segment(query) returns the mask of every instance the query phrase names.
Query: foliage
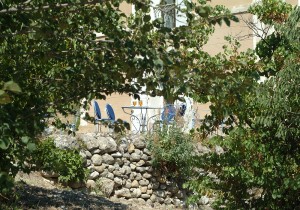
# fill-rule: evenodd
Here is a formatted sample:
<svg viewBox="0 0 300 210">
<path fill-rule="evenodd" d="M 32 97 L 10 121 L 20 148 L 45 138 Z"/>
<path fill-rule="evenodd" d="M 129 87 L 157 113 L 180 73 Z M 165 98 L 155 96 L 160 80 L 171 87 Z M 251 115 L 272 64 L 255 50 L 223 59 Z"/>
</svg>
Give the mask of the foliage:
<svg viewBox="0 0 300 210">
<path fill-rule="evenodd" d="M 150 13 L 150 1 L 136 0 L 90 1 L 86 0 L 18 1 L 9 0 L 0 2 L 0 23 L 1 27 L 0 46 L 0 69 L 1 87 L 8 81 L 13 81 L 23 90 L 19 95 L 9 94 L 9 100 L 6 92 L 0 91 L 0 100 L 5 102 L 0 104 L 1 145 L 5 141 L 7 149 L 0 149 L 1 168 L 0 169 L 1 177 L 14 177 L 18 170 L 27 170 L 24 162 L 30 155 L 30 151 L 34 149 L 37 136 L 45 129 L 47 116 L 59 113 L 65 115 L 75 113 L 82 98 L 87 98 L 87 103 L 95 98 L 104 99 L 107 95 L 115 92 L 126 93 L 140 92 L 142 85 L 147 85 L 147 93 L 166 96 L 170 93 L 177 97 L 178 93 L 190 92 L 181 81 L 187 81 L 191 74 L 192 65 L 191 61 L 201 57 L 201 47 L 207 40 L 207 36 L 211 33 L 213 25 L 223 21 L 228 24 L 235 19 L 228 11 L 221 7 L 215 9 L 202 4 L 196 4 L 186 1 L 186 9 L 181 11 L 186 13 L 188 25 L 172 29 L 164 28 L 161 19 L 151 21 Z M 121 2 L 131 3 L 135 9 L 135 14 L 127 15 L 120 11 Z M 55 126 L 67 127 L 58 120 L 54 120 Z M 160 89 L 156 88 L 165 82 L 166 86 Z M 98 37 L 101 32 L 105 37 Z"/>
<path fill-rule="evenodd" d="M 53 172 L 59 174 L 58 180 L 63 183 L 76 182 L 83 182 L 87 177 L 88 171 L 84 167 L 84 163 L 82 158 L 77 150 L 71 149 L 66 150 L 57 148 L 54 143 L 53 139 L 47 139 L 43 140 L 37 144 L 37 148 L 33 156 L 33 162 L 36 163 L 38 169 L 41 170 Z"/>
<path fill-rule="evenodd" d="M 184 133 L 178 128 L 174 126 L 169 126 L 171 127 L 166 127 L 154 133 L 150 137 L 148 147 L 151 152 L 152 156 L 152 160 L 153 166 L 159 169 L 168 176 L 176 178 L 180 178 L 183 179 L 187 177 L 189 173 L 190 169 L 188 163 L 190 158 L 193 151 L 193 145 L 190 137 L 188 134 Z"/>
<path fill-rule="evenodd" d="M 292 9 L 292 5 L 289 4 L 282 0 L 262 0 L 250 6 L 249 11 L 251 13 L 257 15 L 259 20 L 261 20 L 264 24 L 271 25 L 278 23 L 280 24 L 286 22 L 290 13 Z"/>
<path fill-rule="evenodd" d="M 214 25 L 224 22 L 228 25 L 230 25 L 230 21 L 239 21 L 231 12 L 223 6 L 219 6 L 214 7 L 206 5 L 206 1 L 199 1 L 199 3 L 195 3 L 190 1 L 185 1 L 185 9 L 176 8 L 180 11 L 185 12 L 187 24 L 172 29 L 164 27 L 159 28 L 155 33 L 151 34 L 151 41 L 155 47 L 159 52 L 159 58 L 154 60 L 155 66 L 153 74 L 150 78 L 145 78 L 147 91 L 151 95 L 156 95 L 163 96 L 167 103 L 173 103 L 178 97 L 184 93 L 190 93 L 192 90 L 188 84 L 193 77 L 194 75 L 195 61 L 204 59 L 209 55 L 203 51 L 203 47 L 207 42 L 210 36 L 214 31 Z"/>
<path fill-rule="evenodd" d="M 258 42 L 255 50 L 261 61 L 264 62 L 263 68 L 261 69 L 260 74 L 268 77 L 274 75 L 283 68 L 284 61 L 286 58 L 294 43 L 291 43 L 286 40 L 286 36 L 282 36 L 282 32 L 278 30 L 283 24 L 286 24 L 287 19 L 292 10 L 292 6 L 289 4 L 281 0 L 264 0 L 253 5 L 249 8 L 249 12 L 253 14 L 258 16 L 259 21 L 265 24 L 262 29 L 268 31 L 264 28 L 270 27 L 269 28 L 273 27 L 276 30 L 270 34 L 265 34 L 265 36 L 262 36 L 256 33 L 262 39 Z"/>
<path fill-rule="evenodd" d="M 211 139 L 203 140 L 203 143 L 213 149 L 217 146 L 221 146 L 225 152 L 220 154 L 214 152 L 193 158 L 193 166 L 204 169 L 215 176 L 194 174 L 194 179 L 187 183 L 186 187 L 194 191 L 194 201 L 200 196 L 209 192 L 217 196 L 215 206 L 218 210 L 222 206 L 228 209 L 261 209 L 265 208 L 276 209 L 294 209 L 299 208 L 300 192 L 300 176 L 299 172 L 300 154 L 299 128 L 300 116 L 299 86 L 300 80 L 299 49 L 299 39 L 292 39 L 299 29 L 296 27 L 292 28 L 288 26 L 299 24 L 300 10 L 296 8 L 283 25 L 277 28 L 277 32 L 282 38 L 277 41 L 287 43 L 287 51 L 279 70 L 276 66 L 273 76 L 263 83 L 257 84 L 248 88 L 249 94 L 243 94 L 245 89 L 237 90 L 241 97 L 241 103 L 234 103 L 230 108 L 225 105 L 224 110 L 233 115 L 236 119 L 227 136 L 217 136 Z M 273 53 L 269 62 L 262 60 L 257 62 L 256 69 L 257 74 L 276 59 Z M 245 79 L 242 74 L 233 81 L 233 85 L 241 84 Z M 218 115 L 212 112 L 211 119 L 217 119 Z M 225 91 L 221 91 L 215 95 L 223 95 Z M 224 78 L 226 83 L 229 78 Z M 238 65 L 234 64 L 230 69 Z"/>
<path fill-rule="evenodd" d="M 239 124 L 246 124 L 251 127 L 251 119 L 253 118 L 253 114 L 251 106 L 248 106 L 254 94 L 253 91 L 258 84 L 259 74 L 258 70 L 260 67 L 256 61 L 256 55 L 251 49 L 244 52 L 239 52 L 239 42 L 231 37 L 226 37 L 226 39 L 230 45 L 228 46 L 224 46 L 224 52 L 218 54 L 214 56 L 208 56 L 195 62 L 194 73 L 188 84 L 191 88 L 191 94 L 195 100 L 201 103 L 205 103 L 210 102 L 210 106 L 211 114 L 206 117 L 203 122 L 201 127 L 196 130 L 202 133 L 202 138 L 206 138 L 213 131 L 219 130 L 221 125 L 222 125 L 224 133 L 228 133 L 233 127 Z"/>
</svg>

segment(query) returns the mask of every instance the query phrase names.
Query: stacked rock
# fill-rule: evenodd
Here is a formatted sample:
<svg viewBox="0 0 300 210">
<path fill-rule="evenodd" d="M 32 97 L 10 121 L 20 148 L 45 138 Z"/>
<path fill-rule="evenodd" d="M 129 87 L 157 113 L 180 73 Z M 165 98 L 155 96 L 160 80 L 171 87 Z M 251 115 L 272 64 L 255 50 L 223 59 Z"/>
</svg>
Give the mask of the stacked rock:
<svg viewBox="0 0 300 210">
<path fill-rule="evenodd" d="M 86 167 L 91 171 L 85 186 L 94 193 L 98 192 L 108 197 L 113 196 L 120 198 L 125 198 L 131 200 L 135 199 L 149 203 L 157 203 L 177 206 L 181 206 L 185 197 L 184 191 L 180 190 L 178 184 L 173 181 L 167 179 L 167 177 L 158 170 L 154 170 L 151 164 L 151 153 L 146 147 L 146 140 L 137 138 L 132 140 L 125 138 L 121 139 L 121 143 L 118 146 L 116 142 L 111 136 L 101 136 L 94 134 L 86 134 L 79 136 L 83 142 L 86 149 L 81 151 L 81 155 L 85 160 Z"/>
</svg>

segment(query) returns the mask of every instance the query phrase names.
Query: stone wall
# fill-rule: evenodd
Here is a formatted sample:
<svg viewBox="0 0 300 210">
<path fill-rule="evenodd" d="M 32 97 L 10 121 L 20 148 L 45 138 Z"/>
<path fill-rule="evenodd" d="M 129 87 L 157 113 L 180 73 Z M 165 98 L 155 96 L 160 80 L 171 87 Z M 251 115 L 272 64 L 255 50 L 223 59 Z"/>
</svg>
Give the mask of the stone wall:
<svg viewBox="0 0 300 210">
<path fill-rule="evenodd" d="M 116 196 L 114 197 L 125 198 L 131 200 L 135 200 L 145 201 L 150 204 L 158 203 L 167 205 L 182 206 L 184 203 L 185 193 L 175 181 L 170 180 L 158 170 L 155 170 L 151 165 L 151 156 L 150 152 L 146 147 L 146 140 L 136 135 L 135 138 L 126 137 L 116 140 L 110 136 L 103 136 L 93 133 L 87 133 L 85 134 L 79 134 L 75 137 L 69 137 L 61 135 L 55 137 L 55 141 L 57 146 L 62 148 L 67 147 L 78 147 L 78 141 L 81 145 L 80 148 L 86 148 L 81 150 L 80 154 L 85 159 L 85 166 L 89 169 L 90 173 L 87 181 L 86 186 L 92 193 L 105 195 L 107 197 Z"/>
</svg>

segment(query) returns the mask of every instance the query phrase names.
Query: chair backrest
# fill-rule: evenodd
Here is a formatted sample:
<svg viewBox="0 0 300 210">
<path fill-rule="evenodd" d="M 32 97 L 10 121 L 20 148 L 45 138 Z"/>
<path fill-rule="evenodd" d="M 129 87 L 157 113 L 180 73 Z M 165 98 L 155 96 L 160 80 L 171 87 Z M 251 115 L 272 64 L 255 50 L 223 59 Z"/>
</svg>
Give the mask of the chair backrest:
<svg viewBox="0 0 300 210">
<path fill-rule="evenodd" d="M 167 122 L 165 123 L 169 123 L 173 120 L 174 120 L 176 114 L 176 110 L 174 106 L 175 105 L 169 104 L 165 106 L 161 116 L 162 121 Z"/>
<path fill-rule="evenodd" d="M 94 100 L 94 107 L 95 119 L 101 119 L 101 113 L 100 108 L 96 100 Z"/>
<path fill-rule="evenodd" d="M 179 108 L 179 112 L 180 116 L 184 116 L 186 109 L 187 108 L 185 103 L 181 103 L 183 104 L 180 104 Z"/>
<path fill-rule="evenodd" d="M 106 111 L 108 116 L 110 120 L 115 120 L 115 114 L 113 109 L 111 105 L 110 104 L 106 104 Z"/>
</svg>

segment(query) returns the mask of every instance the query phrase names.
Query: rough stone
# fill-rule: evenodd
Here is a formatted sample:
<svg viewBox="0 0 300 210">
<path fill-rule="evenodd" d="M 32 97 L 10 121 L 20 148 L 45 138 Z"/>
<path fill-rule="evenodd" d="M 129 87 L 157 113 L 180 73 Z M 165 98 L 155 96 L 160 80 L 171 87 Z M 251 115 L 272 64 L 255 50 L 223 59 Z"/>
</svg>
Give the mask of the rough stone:
<svg viewBox="0 0 300 210">
<path fill-rule="evenodd" d="M 146 144 L 143 140 L 137 139 L 133 141 L 133 146 L 134 144 L 135 148 L 140 149 L 144 149 L 146 146 Z"/>
<path fill-rule="evenodd" d="M 118 170 L 122 175 L 126 173 L 126 169 L 122 167 L 123 168 L 119 168 Z"/>
<path fill-rule="evenodd" d="M 165 198 L 164 203 L 168 205 L 172 203 L 173 201 L 170 197 L 166 197 L 168 198 Z"/>
<path fill-rule="evenodd" d="M 124 155 L 123 153 L 123 158 L 122 159 L 124 162 L 124 164 L 126 160 L 130 159 L 131 155 L 129 153 L 125 153 Z"/>
<path fill-rule="evenodd" d="M 161 184 L 160 187 L 160 189 L 165 190 L 167 187 L 167 185 L 163 184 Z"/>
<path fill-rule="evenodd" d="M 148 179 L 152 177 L 152 175 L 148 173 L 144 173 L 143 176 L 144 178 Z"/>
<path fill-rule="evenodd" d="M 145 167 L 137 167 L 136 170 L 137 171 L 142 173 L 146 171 Z"/>
<path fill-rule="evenodd" d="M 198 153 L 203 154 L 209 153 L 210 151 L 210 149 L 208 147 L 204 146 L 200 143 L 198 143 L 196 147 L 198 152 Z"/>
<path fill-rule="evenodd" d="M 126 166 L 121 167 L 125 170 L 125 174 L 127 175 L 131 173 L 131 167 L 127 166 Z"/>
<path fill-rule="evenodd" d="M 131 194 L 129 189 L 125 188 L 121 188 L 123 189 L 117 190 L 115 192 L 115 196 L 116 194 L 118 198 L 119 197 L 131 198 Z"/>
<path fill-rule="evenodd" d="M 87 150 L 85 152 L 87 158 L 91 158 L 92 156 L 91 152 Z"/>
<path fill-rule="evenodd" d="M 179 189 L 176 183 L 172 183 L 171 185 L 167 186 L 167 190 L 171 192 L 173 194 L 177 193 Z"/>
<path fill-rule="evenodd" d="M 130 166 L 131 170 L 135 170 L 136 169 L 136 165 L 134 164 L 130 164 Z"/>
<path fill-rule="evenodd" d="M 116 171 L 113 171 L 113 173 L 115 176 L 122 177 L 123 174 L 118 170 L 114 170 Z"/>
<path fill-rule="evenodd" d="M 135 149 L 134 152 L 135 153 L 141 156 L 143 155 L 143 152 L 139 149 Z"/>
<path fill-rule="evenodd" d="M 114 187 L 115 184 L 114 181 L 103 177 L 101 178 L 99 178 L 99 184 L 98 188 L 99 186 L 100 191 L 104 193 L 106 197 L 110 197 L 111 193 L 112 194 Z"/>
<path fill-rule="evenodd" d="M 114 179 L 114 174 L 109 172 L 108 172 L 106 176 L 106 178 L 108 178 L 112 180 Z"/>
<path fill-rule="evenodd" d="M 164 198 L 160 197 L 156 197 L 156 201 L 161 204 L 164 203 Z"/>
<path fill-rule="evenodd" d="M 91 153 L 96 154 L 100 154 L 101 150 L 98 148 L 91 151 L 93 152 Z"/>
<path fill-rule="evenodd" d="M 145 205 L 146 203 L 144 199 L 143 198 L 139 198 L 137 199 L 139 204 L 141 205 Z"/>
<path fill-rule="evenodd" d="M 130 153 L 130 154 L 134 152 L 135 148 L 135 147 L 133 143 L 130 143 L 128 147 L 128 153 Z"/>
<path fill-rule="evenodd" d="M 130 157 L 131 162 L 132 161 L 136 161 L 137 162 L 141 159 L 141 155 L 140 155 L 136 153 L 132 153 Z"/>
<path fill-rule="evenodd" d="M 94 189 L 96 186 L 96 182 L 93 180 L 87 180 L 86 184 L 86 188 L 90 189 Z"/>
<path fill-rule="evenodd" d="M 102 159 L 101 155 L 97 154 L 94 154 L 91 159 L 93 164 L 93 165 L 98 166 L 100 166 L 102 163 Z"/>
<path fill-rule="evenodd" d="M 131 180 L 126 180 L 125 185 L 126 188 L 130 189 L 132 187 L 132 183 Z"/>
<path fill-rule="evenodd" d="M 40 175 L 41 174 L 44 178 L 55 178 L 59 177 L 59 174 L 51 171 L 44 171 L 45 170 L 41 171 Z"/>
<path fill-rule="evenodd" d="M 176 206 L 174 207 L 178 207 L 182 206 L 182 201 L 177 198 L 175 198 L 174 200 L 173 198 L 173 204 Z"/>
<path fill-rule="evenodd" d="M 115 161 L 119 166 L 123 166 L 124 164 L 124 163 L 123 159 L 119 158 L 116 158 Z"/>
<path fill-rule="evenodd" d="M 153 190 L 152 189 L 148 189 L 146 193 L 150 195 L 154 194 L 153 193 Z"/>
<path fill-rule="evenodd" d="M 151 172 L 149 173 L 153 172 L 153 168 L 150 166 L 146 168 L 147 172 Z"/>
<path fill-rule="evenodd" d="M 142 193 L 140 189 L 138 188 L 134 188 L 133 192 L 131 194 L 133 198 L 136 198 L 140 197 Z"/>
<path fill-rule="evenodd" d="M 134 188 L 138 188 L 139 186 L 139 182 L 137 180 L 133 180 L 131 184 L 131 187 Z"/>
<path fill-rule="evenodd" d="M 112 153 L 117 151 L 117 145 L 114 139 L 110 137 L 99 137 L 98 140 L 99 149 L 101 150 L 102 154 L 107 153 Z"/>
<path fill-rule="evenodd" d="M 111 165 L 108 166 L 108 171 L 111 172 L 113 172 L 115 170 L 115 166 Z"/>
<path fill-rule="evenodd" d="M 89 179 L 95 180 L 95 179 L 99 177 L 99 172 L 95 171 L 91 173 L 89 177 Z"/>
<path fill-rule="evenodd" d="M 147 186 L 149 183 L 149 181 L 147 180 L 140 180 L 139 183 L 141 186 Z"/>
<path fill-rule="evenodd" d="M 95 171 L 99 172 L 100 173 L 104 172 L 105 168 L 105 166 L 103 165 L 99 166 L 95 166 L 93 167 Z"/>
<path fill-rule="evenodd" d="M 159 189 L 160 183 L 158 182 L 153 182 L 153 184 L 152 189 L 155 190 Z"/>
<path fill-rule="evenodd" d="M 140 173 L 136 173 L 135 179 L 139 181 L 140 180 L 142 180 L 142 175 Z"/>
<path fill-rule="evenodd" d="M 115 177 L 114 180 L 115 184 L 117 184 L 119 186 L 123 185 L 122 184 L 122 179 L 118 177 Z"/>
<path fill-rule="evenodd" d="M 144 147 L 143 153 L 149 156 L 151 156 L 151 151 L 149 149 L 145 148 Z"/>
<path fill-rule="evenodd" d="M 117 153 L 112 153 L 111 156 L 115 158 L 121 158 L 123 155 L 119 152 L 115 152 Z"/>
<path fill-rule="evenodd" d="M 134 175 L 135 172 L 131 173 L 129 176 L 130 180 L 132 180 L 132 182 L 135 178 L 135 173 Z"/>
<path fill-rule="evenodd" d="M 154 192 L 155 195 L 159 197 L 164 198 L 165 196 L 165 191 L 161 190 L 158 190 Z"/>
<path fill-rule="evenodd" d="M 179 199 L 181 199 L 185 197 L 185 193 L 183 191 L 179 190 L 176 195 Z"/>
<path fill-rule="evenodd" d="M 82 149 L 79 153 L 79 154 L 82 158 L 83 159 L 86 161 L 87 157 L 85 151 L 82 151 Z"/>
<path fill-rule="evenodd" d="M 209 198 L 206 196 L 201 196 L 199 203 L 203 205 L 207 205 L 209 202 Z"/>
<path fill-rule="evenodd" d="M 136 165 L 138 167 L 140 167 L 144 165 L 145 163 L 145 161 L 143 160 L 141 160 L 137 162 Z"/>
<path fill-rule="evenodd" d="M 157 196 L 154 194 L 153 193 L 150 197 L 150 199 L 152 202 L 156 202 Z"/>
<path fill-rule="evenodd" d="M 84 143 L 87 149 L 88 150 L 90 151 L 95 149 L 99 147 L 99 142 L 97 138 L 95 138 L 95 134 L 93 133 L 85 133 L 87 134 L 82 135 L 84 134 L 78 136 L 78 138 L 80 138 Z"/>
<path fill-rule="evenodd" d="M 149 156 L 145 154 L 144 153 L 141 157 L 142 160 L 147 161 L 149 158 Z"/>
<path fill-rule="evenodd" d="M 128 151 L 128 144 L 126 143 L 121 143 L 119 146 L 118 150 L 123 154 Z"/>
<path fill-rule="evenodd" d="M 148 188 L 146 187 L 148 186 L 142 186 L 141 188 L 140 186 L 141 193 L 146 193 Z"/>
<path fill-rule="evenodd" d="M 104 154 L 102 157 L 103 164 L 104 163 L 108 164 L 113 165 L 115 162 L 114 158 L 110 155 L 109 154 Z"/>
<path fill-rule="evenodd" d="M 143 194 L 142 193 L 141 198 L 145 199 L 149 199 L 151 196 L 147 194 Z"/>
<path fill-rule="evenodd" d="M 215 152 L 219 155 L 224 153 L 224 150 L 221 146 L 217 145 L 215 147 Z"/>
</svg>

